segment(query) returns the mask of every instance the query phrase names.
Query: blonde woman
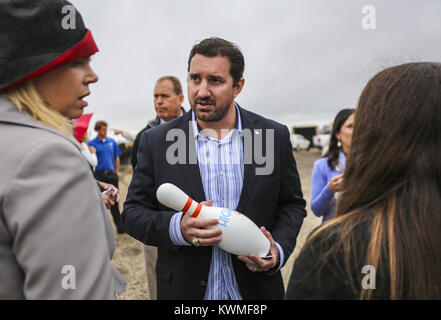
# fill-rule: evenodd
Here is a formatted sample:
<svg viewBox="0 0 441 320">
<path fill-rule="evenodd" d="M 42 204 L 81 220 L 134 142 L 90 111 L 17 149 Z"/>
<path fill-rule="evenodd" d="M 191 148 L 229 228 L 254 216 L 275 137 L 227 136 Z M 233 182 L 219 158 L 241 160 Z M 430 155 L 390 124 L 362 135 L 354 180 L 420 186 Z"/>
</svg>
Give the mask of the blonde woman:
<svg viewBox="0 0 441 320">
<path fill-rule="evenodd" d="M 0 146 L 5 152 L 0 159 L 0 281 L 0 299 L 113 299 L 124 287 L 124 280 L 110 262 L 114 248 L 112 226 L 100 195 L 100 191 L 73 135 L 71 120 L 80 116 L 88 103 L 83 99 L 90 94 L 89 86 L 99 79 L 90 66 L 90 56 L 98 51 L 90 31 L 86 29 L 79 13 L 75 11 L 76 25 L 74 29 L 64 29 L 62 21 L 64 16 L 62 8 L 72 5 L 63 0 L 45 1 L 11 1 L 0 5 L 0 99 Z"/>
</svg>

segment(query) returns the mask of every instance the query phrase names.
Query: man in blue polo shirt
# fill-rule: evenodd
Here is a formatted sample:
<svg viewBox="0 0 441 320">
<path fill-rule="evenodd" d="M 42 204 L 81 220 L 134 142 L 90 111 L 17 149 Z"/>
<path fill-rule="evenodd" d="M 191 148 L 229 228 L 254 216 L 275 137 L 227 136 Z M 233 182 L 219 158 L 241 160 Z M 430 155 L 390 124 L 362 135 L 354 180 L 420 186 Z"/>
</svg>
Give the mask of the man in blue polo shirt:
<svg viewBox="0 0 441 320">
<path fill-rule="evenodd" d="M 89 141 L 88 144 L 96 149 L 96 151 L 98 162 L 94 175 L 97 180 L 111 184 L 118 188 L 118 174 L 120 163 L 120 158 L 121 152 L 118 145 L 114 139 L 107 137 L 107 130 L 108 126 L 105 121 L 97 121 L 95 125 L 95 130 L 98 136 L 94 139 Z M 119 206 L 116 202 L 110 209 L 118 233 L 124 233 L 123 224 L 120 215 Z"/>
</svg>

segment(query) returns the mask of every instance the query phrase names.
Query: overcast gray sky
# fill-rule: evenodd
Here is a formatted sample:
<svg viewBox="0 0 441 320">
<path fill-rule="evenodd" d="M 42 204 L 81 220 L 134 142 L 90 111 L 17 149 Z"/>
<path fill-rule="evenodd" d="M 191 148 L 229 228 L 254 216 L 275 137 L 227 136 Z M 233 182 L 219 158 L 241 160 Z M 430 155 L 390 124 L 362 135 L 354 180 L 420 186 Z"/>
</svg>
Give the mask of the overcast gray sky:
<svg viewBox="0 0 441 320">
<path fill-rule="evenodd" d="M 164 75 L 175 75 L 182 81 L 185 97 L 184 108 L 189 109 L 186 91 L 187 61 L 190 50 L 197 41 L 213 36 L 219 36 L 235 43 L 241 48 L 245 58 L 245 87 L 236 100 L 244 108 L 283 123 L 291 127 L 296 124 L 319 124 L 332 121 L 336 113 L 344 107 L 355 107 L 362 89 L 369 79 L 384 67 L 411 61 L 441 61 L 441 0 L 435 0 L 276 0 L 124 0 L 71 0 L 83 16 L 86 26 L 91 29 L 100 51 L 94 56 L 92 65 L 100 78 L 99 82 L 91 86 L 92 92 L 86 112 L 95 112 L 91 123 L 101 119 L 108 121 L 110 127 L 138 131 L 146 125 L 147 120 L 155 117 L 153 102 L 153 87 L 157 78 Z M 376 14 L 376 30 L 365 30 L 362 26 L 362 7 L 372 4 Z"/>
</svg>

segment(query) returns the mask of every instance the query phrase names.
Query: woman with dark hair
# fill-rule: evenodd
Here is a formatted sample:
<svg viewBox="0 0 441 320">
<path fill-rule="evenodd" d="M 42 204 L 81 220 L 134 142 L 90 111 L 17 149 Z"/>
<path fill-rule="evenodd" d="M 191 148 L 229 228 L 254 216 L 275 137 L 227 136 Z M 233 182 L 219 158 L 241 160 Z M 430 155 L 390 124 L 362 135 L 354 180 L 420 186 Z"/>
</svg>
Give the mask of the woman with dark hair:
<svg viewBox="0 0 441 320">
<path fill-rule="evenodd" d="M 121 293 L 125 285 L 121 275 L 111 264 L 114 247 L 113 228 L 100 194 L 100 190 L 73 134 L 72 119 L 80 117 L 88 103 L 83 99 L 91 92 L 89 86 L 99 80 L 90 65 L 90 56 L 98 51 L 91 33 L 84 25 L 81 16 L 68 1 L 60 0 L 43 1 L 31 0 L 1 1 L 0 9 L 0 149 L 6 152 L 0 159 L 0 299 L 116 299 L 115 293 Z M 65 14 L 73 14 L 74 28 L 64 28 Z"/>
<path fill-rule="evenodd" d="M 311 186 L 311 208 L 314 214 L 319 217 L 323 217 L 322 224 L 335 216 L 335 203 L 337 195 L 341 188 L 343 181 L 343 172 L 345 168 L 346 156 L 349 152 L 351 144 L 354 116 L 354 109 L 342 109 L 336 116 L 334 120 L 328 149 L 323 158 L 316 161 L 313 168 Z"/>
<path fill-rule="evenodd" d="M 345 172 L 345 180 L 337 208 L 337 217 L 313 232 L 307 241 L 296 262 L 289 284 L 286 298 L 294 299 L 441 299 L 441 96 L 441 63 L 420 62 L 404 64 L 386 69 L 373 77 L 362 92 L 357 109 L 352 144 Z"/>
</svg>

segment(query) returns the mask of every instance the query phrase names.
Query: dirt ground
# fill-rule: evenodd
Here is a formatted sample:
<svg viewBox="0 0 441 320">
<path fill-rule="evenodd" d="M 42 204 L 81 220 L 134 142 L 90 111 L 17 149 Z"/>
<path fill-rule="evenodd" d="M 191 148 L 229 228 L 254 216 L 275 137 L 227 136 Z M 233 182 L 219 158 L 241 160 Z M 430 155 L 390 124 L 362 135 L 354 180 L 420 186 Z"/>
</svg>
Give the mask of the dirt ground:
<svg viewBox="0 0 441 320">
<path fill-rule="evenodd" d="M 117 269 L 122 273 L 127 282 L 127 286 L 123 294 L 118 298 L 121 300 L 145 300 L 150 298 L 148 293 L 146 279 L 144 259 L 142 247 L 142 243 L 138 241 L 126 234 L 120 235 L 115 232 L 115 252 L 112 262 Z M 314 216 L 311 211 L 309 206 L 310 202 L 310 184 L 313 162 L 320 157 L 320 150 L 312 149 L 309 151 L 294 152 L 301 181 L 303 194 L 307 202 L 307 216 L 304 221 L 297 240 L 296 248 L 281 271 L 286 288 L 293 266 L 294 262 L 307 236 L 316 226 L 320 224 L 321 219 Z M 120 180 L 119 184 L 121 197 L 120 206 L 121 209 L 127 193 L 127 189 L 132 177 L 132 170 L 131 166 L 123 166 L 120 171 Z"/>
</svg>

